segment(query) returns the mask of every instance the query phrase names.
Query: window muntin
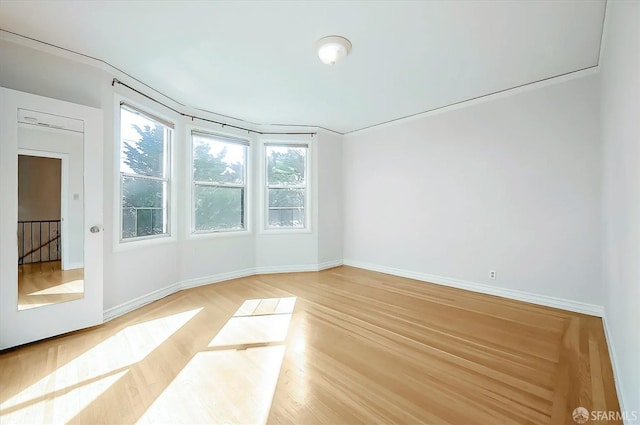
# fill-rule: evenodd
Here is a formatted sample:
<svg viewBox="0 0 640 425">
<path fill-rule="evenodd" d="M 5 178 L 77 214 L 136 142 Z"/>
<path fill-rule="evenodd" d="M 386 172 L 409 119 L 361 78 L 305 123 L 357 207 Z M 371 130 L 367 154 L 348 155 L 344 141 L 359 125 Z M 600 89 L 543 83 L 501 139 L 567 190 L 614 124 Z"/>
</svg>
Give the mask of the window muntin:
<svg viewBox="0 0 640 425">
<path fill-rule="evenodd" d="M 203 233 L 239 231 L 246 231 L 247 179 L 247 156 L 249 143 L 243 140 L 202 133 L 193 131 L 192 139 L 192 233 Z"/>
<path fill-rule="evenodd" d="M 307 192 L 308 178 L 308 146 L 304 144 L 265 144 L 266 182 L 266 206 L 267 212 L 266 229 L 303 229 L 307 227 L 307 210 L 308 196 Z"/>
<path fill-rule="evenodd" d="M 135 108 L 121 103 L 120 114 L 120 203 L 121 219 L 120 240 L 125 241 L 155 237 L 170 235 L 169 213 L 170 195 L 170 154 L 173 129 L 171 124 L 160 120 Z"/>
</svg>

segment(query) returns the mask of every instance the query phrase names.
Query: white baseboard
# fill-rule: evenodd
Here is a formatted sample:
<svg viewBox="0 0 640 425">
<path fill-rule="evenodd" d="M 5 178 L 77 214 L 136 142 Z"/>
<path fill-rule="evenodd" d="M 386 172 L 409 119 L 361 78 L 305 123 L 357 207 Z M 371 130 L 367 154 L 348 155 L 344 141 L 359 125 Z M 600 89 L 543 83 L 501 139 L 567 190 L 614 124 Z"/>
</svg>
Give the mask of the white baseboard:
<svg viewBox="0 0 640 425">
<path fill-rule="evenodd" d="M 82 262 L 78 262 L 76 263 L 66 263 L 65 266 L 64 270 L 67 270 L 80 269 L 84 267 L 84 265 Z"/>
<path fill-rule="evenodd" d="M 616 363 L 615 351 L 606 319 L 604 307 L 576 301 L 487 285 L 446 277 L 382 266 L 369 263 L 351 260 L 337 260 L 311 265 L 260 267 L 252 268 L 181 281 L 111 308 L 104 311 L 103 320 L 106 322 L 155 301 L 182 290 L 224 281 L 261 274 L 319 271 L 345 265 L 446 286 L 542 305 L 595 316 L 602 317 L 604 330 L 614 374 L 614 381 L 619 398 L 620 408 L 624 412 L 623 396 L 618 377 L 620 376 Z"/>
<path fill-rule="evenodd" d="M 238 271 L 222 273 L 217 274 L 203 277 L 199 278 L 191 279 L 179 282 L 178 285 L 180 290 L 192 288 L 234 279 L 250 276 L 255 274 L 255 269 L 251 268 Z"/>
<path fill-rule="evenodd" d="M 624 403 L 624 396 L 620 382 L 619 377 L 623 376 L 619 372 L 616 361 L 616 353 L 606 317 L 606 308 L 605 310 L 602 319 L 605 337 L 606 340 L 613 371 L 614 379 L 614 383 L 618 397 L 621 412 L 625 412 Z"/>
<path fill-rule="evenodd" d="M 269 274 L 280 273 L 303 272 L 315 272 L 335 267 L 342 265 L 342 261 L 338 260 L 334 261 L 330 261 L 317 264 L 307 265 L 281 266 L 255 267 L 255 274 Z"/>
<path fill-rule="evenodd" d="M 111 308 L 105 310 L 103 314 L 103 323 L 125 314 L 141 307 L 145 305 L 158 300 L 174 293 L 180 290 L 179 284 L 176 283 L 136 298 Z"/>
<path fill-rule="evenodd" d="M 343 261 L 341 260 L 335 260 L 331 261 L 328 261 L 318 264 L 318 270 L 316 271 L 320 271 L 336 267 L 343 265 Z"/>
<path fill-rule="evenodd" d="M 375 271 L 441 285 L 537 304 L 600 317 L 604 316 L 604 307 L 577 301 L 542 295 L 477 283 L 446 277 L 399 269 L 351 260 L 336 260 L 313 265 L 274 266 L 250 268 L 238 271 L 223 273 L 182 281 L 108 309 L 104 311 L 103 317 L 105 322 L 136 309 L 142 306 L 182 290 L 224 281 L 259 274 L 302 272 L 313 272 L 344 265 Z M 614 352 L 611 347 L 609 352 Z"/>
<path fill-rule="evenodd" d="M 310 265 L 297 265 L 279 266 L 257 267 L 231 272 L 212 275 L 180 282 L 180 289 L 186 289 L 205 285 L 254 275 L 265 274 L 287 273 L 300 272 L 314 272 L 336 267 L 342 265 L 342 260 L 330 261 L 318 264 Z"/>
<path fill-rule="evenodd" d="M 590 304 L 577 301 L 526 292 L 456 279 L 452 278 L 399 269 L 363 262 L 351 260 L 343 260 L 344 266 L 345 265 L 422 281 L 471 291 L 540 305 L 562 309 L 579 313 L 602 317 L 604 313 L 604 307 L 599 305 Z"/>
<path fill-rule="evenodd" d="M 318 271 L 318 265 L 316 264 L 314 265 L 301 265 L 279 266 L 268 266 L 256 267 L 254 270 L 254 274 L 270 274 L 281 273 L 304 272 L 309 272 Z"/>
<path fill-rule="evenodd" d="M 275 266 L 271 267 L 259 267 L 230 272 L 216 274 L 198 278 L 181 281 L 126 302 L 111 308 L 105 310 L 103 314 L 103 322 L 107 322 L 115 318 L 125 314 L 150 303 L 182 290 L 206 285 L 239 278 L 260 274 L 301 272 L 318 271 L 343 265 L 341 260 L 337 260 L 311 265 Z"/>
</svg>

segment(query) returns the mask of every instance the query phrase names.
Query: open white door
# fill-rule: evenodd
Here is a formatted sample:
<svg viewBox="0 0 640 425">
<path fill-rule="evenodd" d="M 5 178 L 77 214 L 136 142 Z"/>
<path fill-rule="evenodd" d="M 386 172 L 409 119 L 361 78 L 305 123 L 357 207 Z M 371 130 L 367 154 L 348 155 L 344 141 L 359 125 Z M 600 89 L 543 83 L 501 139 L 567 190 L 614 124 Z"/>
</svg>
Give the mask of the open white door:
<svg viewBox="0 0 640 425">
<path fill-rule="evenodd" d="M 103 321 L 103 264 L 102 153 L 103 147 L 102 110 L 6 89 L 0 87 L 0 214 L 0 350 L 99 324 Z M 39 235 L 40 245 L 35 243 L 25 248 L 25 229 L 21 230 L 22 242 L 18 243 L 18 150 L 23 154 L 47 157 L 61 156 L 69 159 L 68 171 L 63 179 L 63 205 L 66 201 L 59 234 L 71 248 L 65 254 L 66 263 L 79 274 L 82 292 L 74 298 L 55 298 L 60 301 L 25 306 L 18 298 L 26 296 L 18 288 L 19 262 L 31 262 L 20 266 L 21 280 L 26 266 L 37 269 L 44 266 L 24 254 L 37 248 L 41 251 L 38 262 L 42 261 L 42 250 L 46 249 L 49 257 L 53 248 L 46 244 L 58 236 L 49 226 L 47 231 L 30 229 L 28 236 Z M 29 288 L 26 295 L 38 296 L 48 300 L 59 291 L 69 293 L 70 283 L 66 282 L 58 288 Z M 28 143 L 24 142 L 25 134 L 33 134 Z"/>
</svg>

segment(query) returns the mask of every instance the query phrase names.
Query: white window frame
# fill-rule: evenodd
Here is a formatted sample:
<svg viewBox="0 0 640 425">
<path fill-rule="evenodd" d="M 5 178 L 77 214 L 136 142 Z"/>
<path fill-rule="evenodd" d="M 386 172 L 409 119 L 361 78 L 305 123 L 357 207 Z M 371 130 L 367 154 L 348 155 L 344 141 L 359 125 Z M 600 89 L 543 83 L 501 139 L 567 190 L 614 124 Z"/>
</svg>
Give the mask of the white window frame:
<svg viewBox="0 0 640 425">
<path fill-rule="evenodd" d="M 189 232 L 190 238 L 211 237 L 246 235 L 251 233 L 251 227 L 250 223 L 251 213 L 251 197 L 250 186 L 251 153 L 252 147 L 251 140 L 243 138 L 199 129 L 193 127 L 189 133 L 189 150 L 188 154 L 189 186 L 190 199 L 189 206 L 190 211 Z M 197 181 L 194 180 L 194 160 L 193 156 L 194 142 L 194 135 L 216 139 L 222 142 L 245 146 L 244 184 L 216 183 Z M 213 187 L 244 188 L 243 222 L 244 224 L 244 229 L 195 230 L 195 190 L 198 185 L 202 186 Z"/>
<path fill-rule="evenodd" d="M 175 191 L 174 164 L 174 155 L 176 131 L 176 125 L 172 119 L 159 113 L 150 107 L 143 105 L 124 97 L 116 96 L 114 104 L 114 135 L 115 140 L 114 147 L 114 222 L 114 251 L 149 245 L 173 242 L 177 241 L 176 232 L 176 203 L 173 195 Z M 121 165 L 122 140 L 121 131 L 121 111 L 124 107 L 162 125 L 169 130 L 169 137 L 165 137 L 166 141 L 166 151 L 163 177 L 153 177 L 121 172 Z M 122 198 L 123 193 L 122 188 L 123 177 L 141 178 L 166 182 L 166 200 L 167 205 L 164 218 L 167 226 L 167 233 L 129 238 L 122 238 L 123 217 Z"/>
<path fill-rule="evenodd" d="M 313 153 L 312 145 L 309 141 L 291 140 L 266 140 L 261 143 L 261 183 L 262 188 L 261 193 L 261 233 L 312 233 L 312 202 L 311 202 L 313 183 L 312 157 Z M 306 148 L 305 175 L 305 185 L 268 185 L 268 167 L 267 146 Z M 277 189 L 277 188 L 300 189 L 305 189 L 305 195 L 304 209 L 305 215 L 305 227 L 269 227 L 269 189 Z"/>
</svg>

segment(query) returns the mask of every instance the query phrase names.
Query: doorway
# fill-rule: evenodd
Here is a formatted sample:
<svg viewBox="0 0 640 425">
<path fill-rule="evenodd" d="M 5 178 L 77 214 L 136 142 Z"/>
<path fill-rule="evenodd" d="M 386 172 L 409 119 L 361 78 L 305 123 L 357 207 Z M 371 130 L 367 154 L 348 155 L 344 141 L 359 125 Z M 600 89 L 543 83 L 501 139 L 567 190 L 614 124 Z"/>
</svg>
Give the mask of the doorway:
<svg viewBox="0 0 640 425">
<path fill-rule="evenodd" d="M 0 309 L 0 350 L 100 324 L 103 320 L 103 229 L 101 224 L 103 215 L 103 145 L 102 110 L 94 108 L 7 89 L 0 87 L 0 191 L 2 198 L 0 205 Z M 23 242 L 18 240 L 18 222 L 26 219 L 19 220 L 18 180 L 20 155 L 35 157 L 54 158 L 61 167 L 59 182 L 60 192 L 60 227 L 34 230 L 34 234 L 43 234 L 43 244 L 49 242 L 47 248 L 42 248 L 42 262 L 38 254 L 29 258 L 26 250 L 19 254 L 18 249 Z M 19 267 L 25 277 L 27 267 L 41 267 L 41 275 L 56 273 L 61 274 L 74 270 L 82 273 L 82 278 L 73 277 L 56 285 L 48 282 L 41 290 L 39 286 L 21 292 L 40 301 L 28 304 L 30 308 L 22 308 L 26 303 L 19 301 Z M 59 254 L 53 246 L 58 242 L 60 262 L 57 267 L 54 259 Z M 57 218 L 45 216 L 30 221 L 44 221 Z M 76 280 L 82 280 L 82 293 L 77 287 Z M 31 249 L 40 247 L 40 238 L 37 245 L 33 245 Z M 21 256 L 23 264 L 18 264 Z"/>
<path fill-rule="evenodd" d="M 65 154 L 29 152 L 23 151 L 18 158 L 18 311 L 82 298 L 84 291 L 84 270 L 81 264 L 73 264 L 70 260 L 69 251 L 75 250 L 68 244 L 72 243 L 63 223 L 67 207 L 66 199 L 68 188 L 66 183 L 68 158 Z"/>
</svg>

